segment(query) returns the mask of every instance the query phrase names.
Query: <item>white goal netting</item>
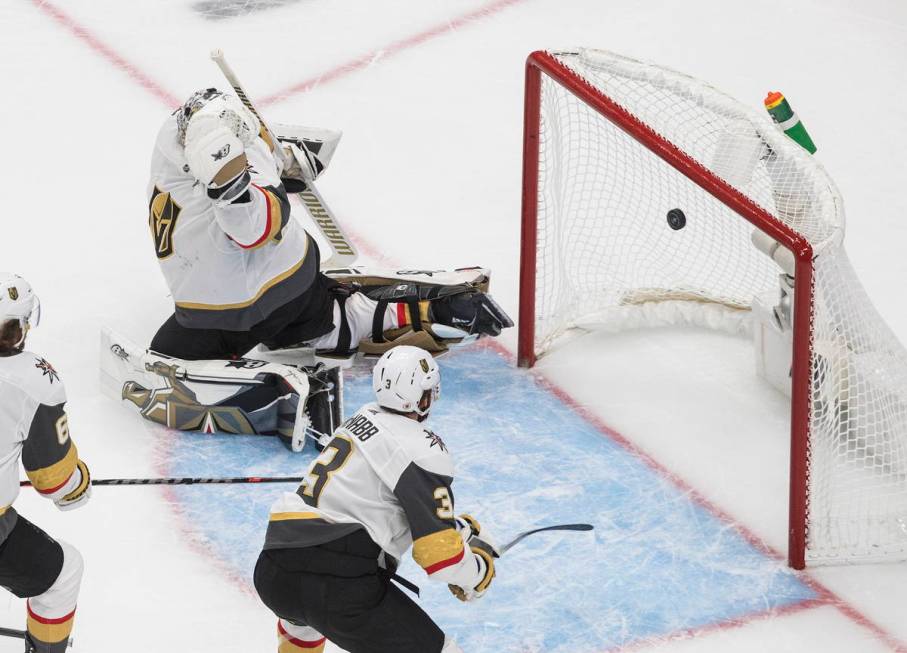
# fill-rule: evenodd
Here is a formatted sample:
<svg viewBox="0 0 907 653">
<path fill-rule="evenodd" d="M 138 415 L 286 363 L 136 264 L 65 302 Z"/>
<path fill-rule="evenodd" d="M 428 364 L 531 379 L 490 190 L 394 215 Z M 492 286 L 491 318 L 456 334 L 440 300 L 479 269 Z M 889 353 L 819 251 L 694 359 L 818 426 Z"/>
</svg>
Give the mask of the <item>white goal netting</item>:
<svg viewBox="0 0 907 653">
<path fill-rule="evenodd" d="M 879 560 L 907 557 L 907 354 L 871 305 L 843 251 L 844 210 L 835 186 L 817 160 L 781 132 L 767 116 L 683 74 L 602 51 L 584 50 L 553 55 L 561 64 L 809 243 L 813 254 L 813 291 L 809 348 L 794 347 L 794 356 L 810 356 L 808 428 L 806 558 L 810 563 Z M 534 347 L 539 356 L 573 328 L 595 324 L 615 329 L 655 324 L 689 322 L 746 333 L 754 297 L 779 294 L 780 265 L 753 245 L 754 225 L 669 164 L 551 76 L 542 73 L 539 142 Z M 667 217 L 675 209 L 673 228 Z"/>
</svg>

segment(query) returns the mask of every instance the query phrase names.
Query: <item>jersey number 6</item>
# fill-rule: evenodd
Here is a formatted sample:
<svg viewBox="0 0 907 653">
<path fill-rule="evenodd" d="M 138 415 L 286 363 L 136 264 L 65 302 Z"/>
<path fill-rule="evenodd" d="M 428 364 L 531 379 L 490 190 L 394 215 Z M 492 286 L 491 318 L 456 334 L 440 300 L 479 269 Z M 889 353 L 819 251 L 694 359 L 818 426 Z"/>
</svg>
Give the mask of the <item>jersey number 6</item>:
<svg viewBox="0 0 907 653">
<path fill-rule="evenodd" d="M 308 476 L 316 478 L 312 483 L 308 477 L 299 488 L 296 493 L 309 505 L 316 507 L 322 493 L 332 474 L 340 469 L 346 462 L 352 451 L 352 445 L 349 440 L 341 436 L 335 436 L 328 444 L 316 460 Z"/>
</svg>

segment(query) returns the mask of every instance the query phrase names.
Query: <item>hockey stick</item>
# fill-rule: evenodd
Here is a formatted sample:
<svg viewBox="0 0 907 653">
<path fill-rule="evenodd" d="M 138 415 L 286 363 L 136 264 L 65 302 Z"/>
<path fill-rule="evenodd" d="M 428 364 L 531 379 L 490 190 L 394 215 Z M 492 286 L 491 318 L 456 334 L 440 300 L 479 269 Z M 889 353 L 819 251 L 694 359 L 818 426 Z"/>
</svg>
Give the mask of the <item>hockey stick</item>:
<svg viewBox="0 0 907 653">
<path fill-rule="evenodd" d="M 95 479 L 91 481 L 91 486 L 155 485 L 192 485 L 225 484 L 253 484 L 276 483 L 300 483 L 304 477 L 251 477 L 231 477 L 211 478 L 187 477 L 139 478 L 105 479 Z M 28 487 L 33 484 L 29 481 L 20 481 L 20 487 Z"/>
<path fill-rule="evenodd" d="M 526 531 L 519 534 L 509 542 L 498 549 L 500 557 L 501 556 L 525 538 L 534 534 L 547 531 L 592 531 L 594 527 L 590 524 L 578 523 L 580 524 L 570 524 L 556 525 L 538 528 Z"/>
<path fill-rule="evenodd" d="M 498 549 L 498 555 L 494 557 L 500 557 L 518 543 L 527 537 L 537 533 L 548 531 L 591 531 L 594 527 L 590 524 L 579 523 L 577 524 L 570 524 L 556 525 L 538 528 L 526 531 L 519 534 L 513 539 Z M 396 574 L 390 577 L 415 595 L 420 597 L 420 588 L 410 581 Z"/>
<path fill-rule="evenodd" d="M 295 193 L 303 204 L 323 236 L 328 242 L 332 250 L 332 255 L 322 262 L 322 268 L 345 267 L 353 264 L 358 257 L 358 252 L 343 230 L 312 181 L 305 181 L 305 190 Z M 244 105 L 259 121 L 275 148 L 275 156 L 279 157 L 285 167 L 290 163 L 276 136 L 258 112 L 246 94 L 236 74 L 226 61 L 224 53 L 221 49 L 213 49 L 210 54 L 211 58 L 217 65 Z"/>
<path fill-rule="evenodd" d="M 26 637 L 26 631 L 2 627 L 0 627 L 0 636 L 22 639 L 24 640 Z M 69 638 L 67 646 L 71 648 L 73 644 L 73 640 Z"/>
</svg>

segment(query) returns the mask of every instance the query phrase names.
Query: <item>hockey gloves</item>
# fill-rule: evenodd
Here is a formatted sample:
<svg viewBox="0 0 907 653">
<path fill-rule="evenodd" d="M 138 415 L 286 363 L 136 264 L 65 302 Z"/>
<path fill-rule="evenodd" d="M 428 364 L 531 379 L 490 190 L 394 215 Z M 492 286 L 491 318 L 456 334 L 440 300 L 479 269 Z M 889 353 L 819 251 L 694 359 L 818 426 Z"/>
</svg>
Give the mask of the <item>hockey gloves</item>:
<svg viewBox="0 0 907 653">
<path fill-rule="evenodd" d="M 80 475 L 78 485 L 69 493 L 53 501 L 60 510 L 67 511 L 77 508 L 85 504 L 89 500 L 91 493 L 91 479 L 89 470 L 86 464 L 80 459 L 77 463 L 76 473 Z"/>
<path fill-rule="evenodd" d="M 452 584 L 448 586 L 453 595 L 465 602 L 481 598 L 487 591 L 495 575 L 494 559 L 500 557 L 496 547 L 488 536 L 480 537 L 481 529 L 479 522 L 469 514 L 463 514 L 455 519 L 458 529 L 463 536 L 475 557 L 482 574 L 478 583 L 473 588 L 465 588 Z"/>
</svg>

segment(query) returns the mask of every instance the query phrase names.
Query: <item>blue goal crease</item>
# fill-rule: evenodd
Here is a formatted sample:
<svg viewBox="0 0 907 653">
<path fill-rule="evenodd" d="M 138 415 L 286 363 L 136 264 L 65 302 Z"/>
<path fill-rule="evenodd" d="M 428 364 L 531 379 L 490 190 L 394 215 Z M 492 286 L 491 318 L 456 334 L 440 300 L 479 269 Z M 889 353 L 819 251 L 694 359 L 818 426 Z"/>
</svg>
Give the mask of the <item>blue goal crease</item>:
<svg viewBox="0 0 907 653">
<path fill-rule="evenodd" d="M 444 437 L 456 462 L 455 494 L 458 512 L 471 512 L 500 543 L 529 528 L 559 523 L 586 522 L 596 525 L 593 532 L 548 532 L 529 537 L 497 562 L 497 575 L 487 596 L 475 604 L 463 604 L 452 597 L 444 585 L 431 582 L 410 558 L 401 565 L 400 573 L 422 586 L 421 605 L 467 651 L 597 653 L 630 643 L 782 609 L 818 596 L 782 563 L 749 543 L 742 535 L 618 443 L 610 439 L 577 412 L 489 348 L 471 348 L 441 358 L 442 392 L 431 418 L 432 428 Z M 278 494 L 295 488 L 255 485 L 173 487 L 179 506 L 215 555 L 249 581 L 261 546 L 270 505 Z M 178 434 L 170 452 L 169 474 L 180 476 L 301 475 L 314 453 L 290 453 L 274 437 Z M 349 413 L 371 400 L 371 375 L 360 369 L 348 375 L 344 398 Z"/>
</svg>

